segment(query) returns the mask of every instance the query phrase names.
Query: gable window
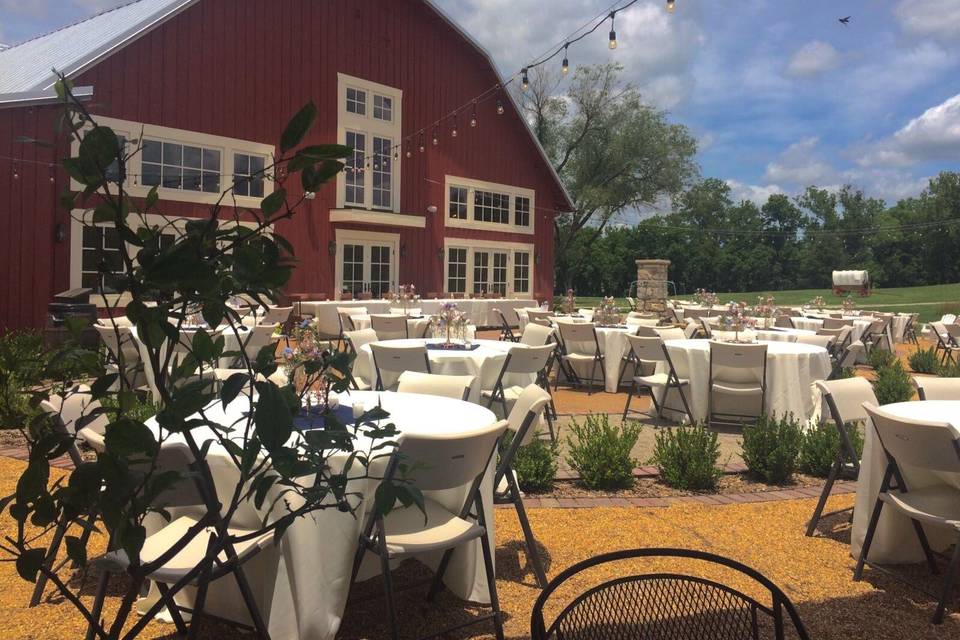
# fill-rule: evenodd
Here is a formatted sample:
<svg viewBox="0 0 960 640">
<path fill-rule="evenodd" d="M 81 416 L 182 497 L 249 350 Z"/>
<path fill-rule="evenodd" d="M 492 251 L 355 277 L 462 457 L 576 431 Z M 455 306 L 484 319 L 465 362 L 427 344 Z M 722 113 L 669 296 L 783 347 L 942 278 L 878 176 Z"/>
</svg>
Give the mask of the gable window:
<svg viewBox="0 0 960 640">
<path fill-rule="evenodd" d="M 399 151 L 395 146 L 403 138 L 400 125 L 402 92 L 398 89 L 338 73 L 338 140 L 354 150 L 352 157 L 347 157 L 345 170 L 337 178 L 337 207 L 394 212 L 399 212 L 400 158 Z"/>
<path fill-rule="evenodd" d="M 445 273 L 446 291 L 450 293 L 471 293 L 477 295 L 493 293 L 503 296 L 530 295 L 530 268 L 533 245 L 517 243 L 503 243 L 490 241 L 470 240 L 447 238 L 446 243 L 446 258 Z"/>
<path fill-rule="evenodd" d="M 233 173 L 235 194 L 262 198 L 264 194 L 264 182 L 265 178 L 263 173 L 267 159 L 263 156 L 235 153 L 234 158 L 234 169 Z"/>
<path fill-rule="evenodd" d="M 217 149 L 144 139 L 142 151 L 142 181 L 144 185 L 211 193 L 220 193 L 221 151 Z"/>
<path fill-rule="evenodd" d="M 534 192 L 529 189 L 450 176 L 446 176 L 446 205 L 448 213 L 446 220 L 446 226 L 482 229 L 507 232 L 532 234 L 534 230 L 534 218 L 532 214 L 534 207 Z"/>
</svg>

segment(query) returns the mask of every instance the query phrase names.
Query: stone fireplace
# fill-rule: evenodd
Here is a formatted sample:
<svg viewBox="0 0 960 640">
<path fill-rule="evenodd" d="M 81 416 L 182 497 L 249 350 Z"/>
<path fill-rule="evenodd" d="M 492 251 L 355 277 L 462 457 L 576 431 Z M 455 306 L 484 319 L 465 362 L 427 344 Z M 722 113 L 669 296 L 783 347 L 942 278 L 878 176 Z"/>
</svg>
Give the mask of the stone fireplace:
<svg viewBox="0 0 960 640">
<path fill-rule="evenodd" d="M 641 311 L 662 311 L 666 309 L 666 303 L 669 295 L 668 286 L 668 273 L 670 261 L 662 259 L 639 259 L 635 261 L 637 268 L 637 302 Z"/>
</svg>

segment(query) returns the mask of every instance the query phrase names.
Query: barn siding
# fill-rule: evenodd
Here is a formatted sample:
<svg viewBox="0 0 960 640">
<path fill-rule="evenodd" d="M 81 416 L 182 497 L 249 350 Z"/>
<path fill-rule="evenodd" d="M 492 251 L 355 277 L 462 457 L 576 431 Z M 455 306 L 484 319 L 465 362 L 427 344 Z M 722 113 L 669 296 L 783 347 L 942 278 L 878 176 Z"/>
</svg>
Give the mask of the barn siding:
<svg viewBox="0 0 960 640">
<path fill-rule="evenodd" d="M 308 100 L 316 101 L 320 116 L 308 143 L 332 142 L 337 130 L 337 72 L 403 89 L 402 132 L 406 136 L 446 115 L 498 81 L 482 56 L 427 6 L 414 0 L 203 0 L 76 78 L 77 86 L 92 85 L 98 115 L 273 144 L 289 117 Z M 426 229 L 336 222 L 336 227 L 399 233 L 407 255 L 399 260 L 398 282 L 414 282 L 424 291 L 443 291 L 443 262 L 435 256 L 445 234 L 450 237 L 532 243 L 542 263 L 533 265 L 535 295 L 540 296 L 553 290 L 553 210 L 562 207 L 562 196 L 509 101 L 504 98 L 505 115 L 497 116 L 494 99 L 478 105 L 479 127 L 468 127 L 469 109 L 458 118 L 460 135 L 454 139 L 445 125 L 440 128 L 440 146 L 432 147 L 427 129 L 427 151 L 407 159 L 402 154 L 401 212 L 423 216 L 430 205 L 438 206 L 438 214 L 426 214 Z M 50 295 L 69 286 L 69 241 L 54 243 L 54 224 L 67 221 L 67 213 L 56 209 L 56 195 L 67 183 L 59 170 L 56 185 L 50 185 L 48 167 L 23 164 L 19 184 L 11 184 L 12 172 L 0 172 L 0 264 L 8 274 L 0 285 L 0 326 L 17 327 L 41 324 Z M 443 179 L 448 174 L 529 188 L 536 191 L 536 236 L 444 228 Z M 290 221 L 281 222 L 278 229 L 294 245 L 299 263 L 288 289 L 333 294 L 335 259 L 329 255 L 326 244 L 336 236 L 328 214 L 336 199 L 335 184 L 329 184 Z M 49 138 L 53 107 L 0 110 L 0 155 L 51 160 L 50 151 L 13 143 L 19 134 Z M 163 212 L 178 216 L 202 215 L 204 205 L 164 201 Z"/>
</svg>

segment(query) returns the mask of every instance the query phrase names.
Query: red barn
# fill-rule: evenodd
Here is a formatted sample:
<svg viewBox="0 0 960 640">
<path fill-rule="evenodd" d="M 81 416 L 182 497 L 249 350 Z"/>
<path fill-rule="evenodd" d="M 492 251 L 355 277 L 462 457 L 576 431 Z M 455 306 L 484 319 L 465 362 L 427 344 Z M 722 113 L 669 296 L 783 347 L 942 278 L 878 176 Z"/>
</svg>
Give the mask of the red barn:
<svg viewBox="0 0 960 640">
<path fill-rule="evenodd" d="M 158 184 L 164 215 L 180 218 L 202 215 L 222 190 L 267 162 L 285 122 L 309 99 L 317 103 L 320 117 L 308 143 L 340 142 L 355 147 L 359 160 L 305 204 L 299 216 L 278 229 L 294 246 L 300 262 L 288 289 L 336 297 L 340 291 L 381 293 L 399 284 L 414 283 L 421 292 L 498 293 L 510 297 L 542 299 L 553 291 L 554 214 L 571 206 L 568 195 L 507 91 L 494 89 L 501 82 L 490 56 L 432 2 L 425 0 L 140 0 L 0 51 L 0 320 L 0 329 L 42 325 L 52 294 L 72 287 L 96 285 L 95 252 L 123 249 L 109 233 L 81 225 L 85 212 L 59 209 L 58 195 L 71 184 L 58 163 L 71 152 L 65 143 L 54 139 L 53 67 L 68 74 L 99 120 L 128 137 L 143 137 L 143 149 L 128 167 L 127 190 L 139 197 Z M 236 196 L 238 206 L 256 207 L 273 186 L 269 180 L 245 182 Z M 23 136 L 55 142 L 52 148 L 23 143 Z"/>
</svg>

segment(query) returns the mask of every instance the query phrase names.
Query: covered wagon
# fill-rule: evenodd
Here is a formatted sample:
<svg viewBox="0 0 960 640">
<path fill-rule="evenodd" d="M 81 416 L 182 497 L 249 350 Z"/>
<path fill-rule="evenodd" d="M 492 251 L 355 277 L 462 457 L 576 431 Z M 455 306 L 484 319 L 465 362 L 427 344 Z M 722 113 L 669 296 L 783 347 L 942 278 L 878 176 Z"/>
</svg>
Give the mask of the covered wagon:
<svg viewBox="0 0 960 640">
<path fill-rule="evenodd" d="M 856 292 L 862 296 L 870 296 L 871 286 L 868 270 L 841 270 L 832 272 L 833 290 L 834 294 L 841 295 L 852 292 Z"/>
</svg>

